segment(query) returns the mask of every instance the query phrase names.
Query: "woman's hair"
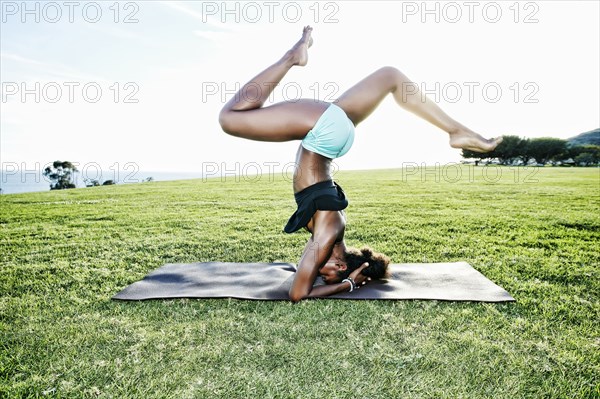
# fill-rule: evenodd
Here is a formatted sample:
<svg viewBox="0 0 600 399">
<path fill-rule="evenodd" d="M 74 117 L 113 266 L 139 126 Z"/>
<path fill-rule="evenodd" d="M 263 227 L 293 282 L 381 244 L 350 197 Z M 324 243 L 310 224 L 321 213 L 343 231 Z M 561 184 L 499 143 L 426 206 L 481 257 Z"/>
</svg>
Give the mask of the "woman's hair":
<svg viewBox="0 0 600 399">
<path fill-rule="evenodd" d="M 356 248 L 347 248 L 344 254 L 347 267 L 347 269 L 342 271 L 338 271 L 338 276 L 342 279 L 346 278 L 355 270 L 360 267 L 363 263 L 368 262 L 369 266 L 362 270 L 361 274 L 374 279 L 380 279 L 388 276 L 388 267 L 390 260 L 388 257 L 381 253 L 374 253 L 370 247 L 365 246 L 359 250 Z"/>
</svg>

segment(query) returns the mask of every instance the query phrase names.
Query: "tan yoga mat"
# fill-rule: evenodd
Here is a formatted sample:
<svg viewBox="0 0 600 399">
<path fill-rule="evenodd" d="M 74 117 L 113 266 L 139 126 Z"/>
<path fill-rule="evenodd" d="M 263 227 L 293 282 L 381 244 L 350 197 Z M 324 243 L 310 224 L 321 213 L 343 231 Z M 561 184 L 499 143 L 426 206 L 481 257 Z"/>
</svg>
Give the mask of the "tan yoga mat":
<svg viewBox="0 0 600 399">
<path fill-rule="evenodd" d="M 120 300 L 137 300 L 179 298 L 233 298 L 259 300 L 289 300 L 288 293 L 296 268 L 295 264 L 285 263 L 251 263 L 205 262 L 185 264 L 167 264 L 153 271 L 140 281 L 131 284 L 112 298 Z M 374 281 L 351 293 L 342 293 L 327 297 L 334 299 L 393 299 L 400 300 L 411 299 L 496 302 L 514 301 L 513 297 L 502 288 L 492 282 L 466 262 L 432 263 L 390 264 L 391 275 L 389 279 Z M 315 284 L 324 284 L 319 276 Z"/>
</svg>

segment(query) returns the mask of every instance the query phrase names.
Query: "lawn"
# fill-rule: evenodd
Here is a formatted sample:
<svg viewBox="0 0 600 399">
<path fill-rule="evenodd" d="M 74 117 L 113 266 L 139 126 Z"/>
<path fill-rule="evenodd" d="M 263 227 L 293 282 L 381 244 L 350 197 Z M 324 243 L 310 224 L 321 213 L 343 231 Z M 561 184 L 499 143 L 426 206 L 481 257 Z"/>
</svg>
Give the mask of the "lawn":
<svg viewBox="0 0 600 399">
<path fill-rule="evenodd" d="M 514 296 L 515 303 L 494 304 L 429 301 L 364 301 L 306 300 L 298 304 L 227 299 L 121 302 L 110 300 L 118 291 L 164 263 L 210 261 L 254 262 L 297 261 L 309 234 L 301 232 L 287 236 L 281 229 L 295 208 L 290 180 L 285 177 L 236 178 L 156 182 L 0 196 L 0 397 L 237 398 L 598 398 L 600 384 L 600 301 L 600 168 L 512 168 L 464 166 L 457 168 L 419 170 L 341 171 L 334 176 L 350 198 L 346 242 L 353 246 L 369 245 L 391 257 L 393 263 L 466 261 Z"/>
</svg>

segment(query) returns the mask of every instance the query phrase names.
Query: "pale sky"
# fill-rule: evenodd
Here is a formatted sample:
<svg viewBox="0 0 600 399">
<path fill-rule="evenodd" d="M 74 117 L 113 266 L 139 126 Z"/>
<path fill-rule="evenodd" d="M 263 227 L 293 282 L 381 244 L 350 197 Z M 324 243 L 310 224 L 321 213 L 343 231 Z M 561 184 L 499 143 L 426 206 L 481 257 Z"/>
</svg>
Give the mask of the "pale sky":
<svg viewBox="0 0 600 399">
<path fill-rule="evenodd" d="M 31 169 L 57 159 L 97 165 L 106 170 L 132 163 L 141 171 L 199 171 L 213 167 L 243 170 L 245 164 L 284 165 L 293 161 L 299 142 L 277 143 L 254 142 L 225 135 L 218 124 L 218 111 L 238 87 L 276 60 L 299 39 L 303 25 L 313 25 L 314 46 L 310 50 L 308 67 L 292 69 L 273 93 L 272 103 L 302 97 L 331 101 L 378 67 L 394 65 L 423 88 L 448 114 L 488 138 L 508 133 L 528 137 L 548 136 L 566 138 L 600 127 L 599 1 L 470 2 L 416 1 L 228 2 L 225 10 L 222 2 L 168 1 L 102 2 L 77 2 L 71 9 L 63 2 L 1 2 L 0 51 L 2 92 L 0 132 L 0 156 L 2 164 L 17 163 Z M 339 169 L 397 168 L 408 162 L 444 163 L 460 161 L 460 151 L 448 147 L 447 134 L 399 107 L 390 96 L 359 128 L 351 152 L 335 161 Z"/>
</svg>

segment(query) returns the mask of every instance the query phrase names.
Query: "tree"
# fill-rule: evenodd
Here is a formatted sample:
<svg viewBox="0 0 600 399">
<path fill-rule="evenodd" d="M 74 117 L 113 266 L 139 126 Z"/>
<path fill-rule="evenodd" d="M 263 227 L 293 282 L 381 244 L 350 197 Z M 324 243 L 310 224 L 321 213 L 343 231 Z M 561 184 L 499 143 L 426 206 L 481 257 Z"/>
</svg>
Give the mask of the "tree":
<svg viewBox="0 0 600 399">
<path fill-rule="evenodd" d="M 532 157 L 529 146 L 530 139 L 526 138 L 521 138 L 514 135 L 503 135 L 503 140 L 493 151 L 486 153 L 480 153 L 468 150 L 462 150 L 462 156 L 465 158 L 472 158 L 482 160 L 496 158 L 498 158 L 501 164 L 509 164 L 520 158 L 525 166 Z"/>
<path fill-rule="evenodd" d="M 52 167 L 49 166 L 44 169 L 43 175 L 47 177 L 51 180 L 50 189 L 54 190 L 76 188 L 76 185 L 72 181 L 72 175 L 79 170 L 70 162 L 66 161 L 62 162 L 57 160 L 58 161 L 54 161 Z"/>
<path fill-rule="evenodd" d="M 503 135 L 503 140 L 496 148 L 494 152 L 501 163 L 505 165 L 510 164 L 521 155 L 522 150 L 526 147 L 525 139 L 519 137 L 514 135 Z"/>
<path fill-rule="evenodd" d="M 91 187 L 100 186 L 100 184 L 98 180 L 96 179 L 84 179 L 86 186 L 87 187 Z"/>
<path fill-rule="evenodd" d="M 112 180 L 107 180 L 103 182 L 102 185 L 112 185 L 117 184 Z"/>
<path fill-rule="evenodd" d="M 586 166 L 594 165 L 600 163 L 600 146 L 594 145 L 584 145 L 580 146 L 572 147 L 571 151 L 576 154 L 572 157 L 574 161 L 578 164 Z"/>
<path fill-rule="evenodd" d="M 469 150 L 463 149 L 461 154 L 463 158 L 472 158 L 476 160 L 476 162 L 475 160 L 476 165 L 481 161 L 485 159 L 491 158 L 490 153 L 484 153 L 476 152 Z"/>
<path fill-rule="evenodd" d="M 544 164 L 549 161 L 560 161 L 564 164 L 571 164 L 575 163 L 586 166 L 600 164 L 600 146 L 594 145 L 569 145 L 568 141 L 557 138 L 546 137 L 529 139 L 511 135 L 505 135 L 502 142 L 492 151 L 487 153 L 480 153 L 467 150 L 462 150 L 462 156 L 465 158 L 472 158 L 479 160 L 498 158 L 501 164 L 509 164 L 513 163 L 515 159 L 520 159 L 524 165 L 527 165 L 531 159 L 535 159 L 539 163 Z"/>
<path fill-rule="evenodd" d="M 526 166 L 533 157 L 532 149 L 531 144 L 531 140 L 528 138 L 523 138 L 519 144 L 519 146 L 518 153 L 519 153 L 518 157 L 522 162 L 522 164 Z"/>
<path fill-rule="evenodd" d="M 529 151 L 538 163 L 544 164 L 550 160 L 555 158 L 566 150 L 567 146 L 566 140 L 556 138 L 544 137 L 542 138 L 535 138 L 530 140 L 529 147 Z"/>
</svg>

